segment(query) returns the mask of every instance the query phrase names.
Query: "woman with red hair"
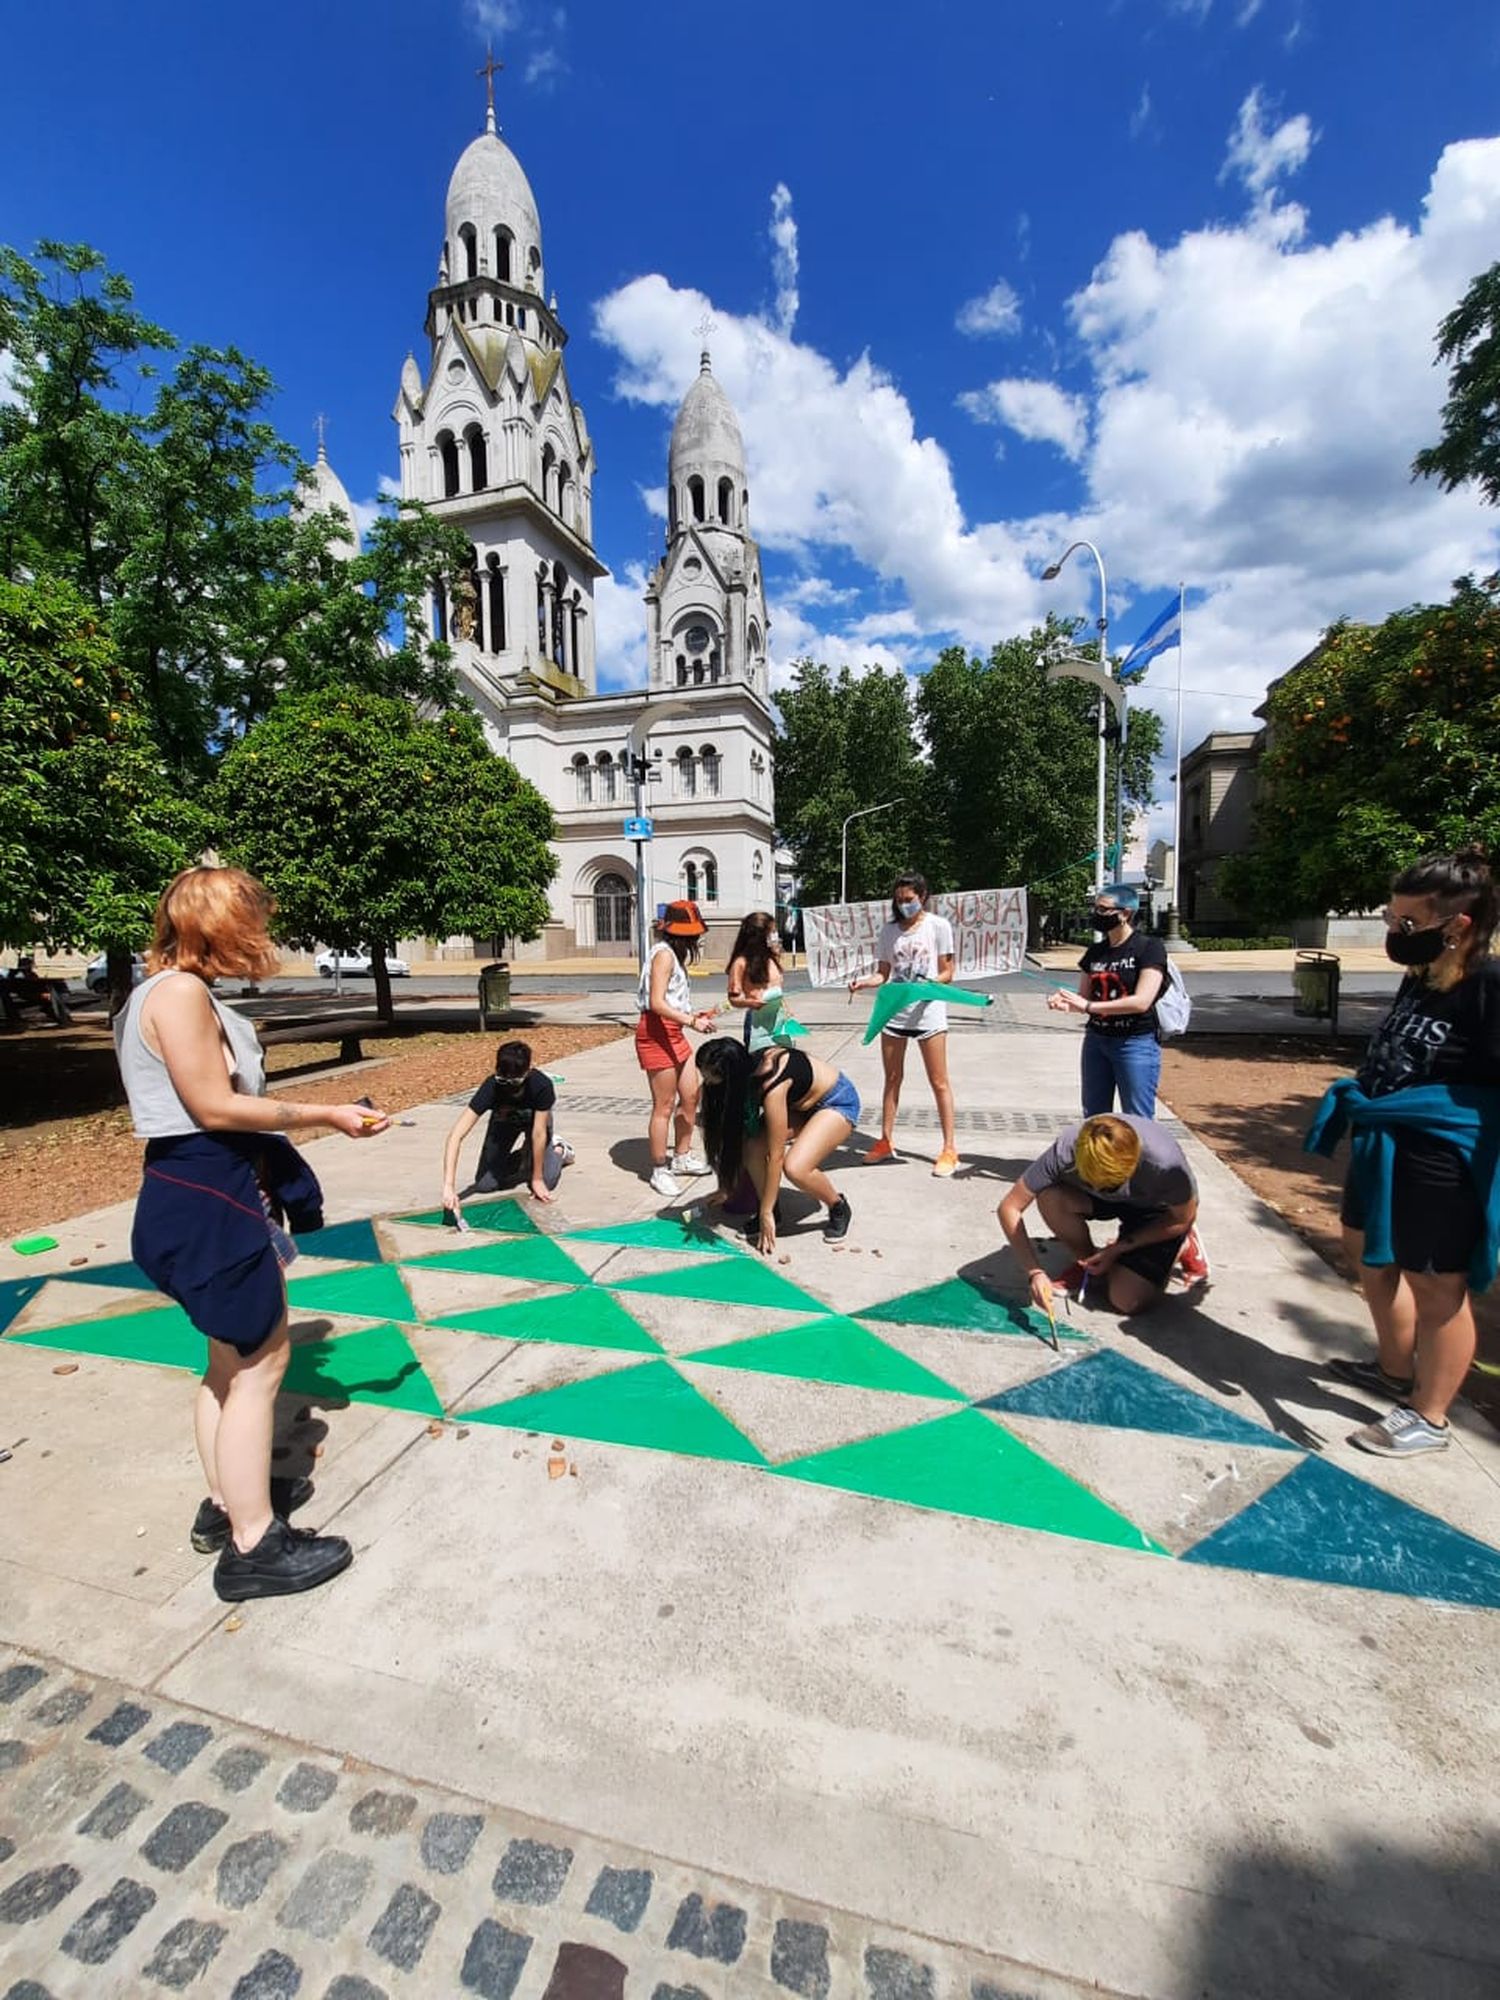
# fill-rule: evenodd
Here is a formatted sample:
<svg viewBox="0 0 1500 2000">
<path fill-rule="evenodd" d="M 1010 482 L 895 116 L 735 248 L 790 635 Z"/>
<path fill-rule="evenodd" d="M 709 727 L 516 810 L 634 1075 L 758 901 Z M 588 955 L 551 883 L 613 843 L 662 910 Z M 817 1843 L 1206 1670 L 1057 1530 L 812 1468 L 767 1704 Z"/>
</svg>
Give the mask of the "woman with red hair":
<svg viewBox="0 0 1500 2000">
<path fill-rule="evenodd" d="M 281 1134 L 323 1126 L 363 1139 L 387 1128 L 388 1118 L 364 1106 L 291 1103 L 265 1096 L 264 1057 L 251 1022 L 221 1004 L 211 989 L 218 977 L 263 978 L 276 969 L 268 928 L 274 905 L 261 884 L 237 869 L 203 866 L 179 873 L 159 899 L 148 972 L 114 1023 L 117 1054 L 137 1136 L 146 1140 L 144 1176 L 132 1233 L 131 1255 L 156 1286 L 179 1304 L 208 1341 L 208 1360 L 195 1405 L 195 1436 L 210 1491 L 191 1529 L 199 1552 L 220 1551 L 213 1581 L 221 1599 L 236 1601 L 311 1589 L 346 1568 L 353 1554 L 343 1537 L 310 1535 L 290 1528 L 284 1515 L 310 1495 L 307 1481 L 271 1483 L 270 1460 L 275 1402 L 290 1356 L 283 1263 L 296 1254 L 280 1223 L 298 1230 L 322 1226 L 321 1189 L 300 1155 Z"/>
</svg>

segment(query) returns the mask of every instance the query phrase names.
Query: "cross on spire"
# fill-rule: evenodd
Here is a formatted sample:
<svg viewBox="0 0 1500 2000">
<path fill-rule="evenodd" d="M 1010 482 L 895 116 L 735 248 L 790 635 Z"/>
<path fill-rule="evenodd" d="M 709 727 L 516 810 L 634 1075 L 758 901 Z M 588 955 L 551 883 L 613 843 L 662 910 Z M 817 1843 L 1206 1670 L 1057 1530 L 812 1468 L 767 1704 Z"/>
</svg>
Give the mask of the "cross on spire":
<svg viewBox="0 0 1500 2000">
<path fill-rule="evenodd" d="M 326 416 L 320 411 L 315 420 L 318 445 L 318 456 L 320 460 L 326 458 Z"/>
<path fill-rule="evenodd" d="M 486 80 L 487 101 L 486 132 L 493 134 L 497 131 L 495 113 L 494 88 L 494 76 L 506 66 L 494 58 L 492 44 L 487 49 L 487 61 L 474 73 Z"/>
<path fill-rule="evenodd" d="M 701 372 L 708 372 L 710 368 L 710 355 L 708 345 L 709 339 L 716 330 L 716 323 L 707 309 L 702 318 L 693 330 L 702 343 L 701 360 Z"/>
</svg>

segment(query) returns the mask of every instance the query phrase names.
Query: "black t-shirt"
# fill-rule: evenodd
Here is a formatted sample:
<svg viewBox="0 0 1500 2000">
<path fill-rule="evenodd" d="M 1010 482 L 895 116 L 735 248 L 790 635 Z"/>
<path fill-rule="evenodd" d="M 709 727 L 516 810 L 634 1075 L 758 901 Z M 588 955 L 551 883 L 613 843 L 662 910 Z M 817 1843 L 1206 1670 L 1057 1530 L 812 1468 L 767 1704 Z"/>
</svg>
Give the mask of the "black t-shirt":
<svg viewBox="0 0 1500 2000">
<path fill-rule="evenodd" d="M 1090 945 L 1079 962 L 1079 969 L 1089 976 L 1088 1000 L 1096 1001 L 1118 1000 L 1134 993 L 1141 973 L 1149 968 L 1159 971 L 1165 984 L 1168 962 L 1167 948 L 1160 938 L 1139 935 L 1133 929 L 1121 944 L 1113 945 L 1106 939 Z M 1143 1013 L 1088 1017 L 1088 1031 L 1112 1037 L 1155 1034 L 1158 1028 L 1155 1004 Z"/>
<path fill-rule="evenodd" d="M 1370 1041 L 1356 1078 L 1367 1095 L 1378 1096 L 1426 1083 L 1500 1085 L 1500 960 L 1486 959 L 1448 991 L 1437 990 L 1415 974 L 1404 978 L 1389 1012 Z"/>
<path fill-rule="evenodd" d="M 484 1081 L 469 1102 L 469 1109 L 477 1118 L 488 1114 L 490 1122 L 484 1143 L 484 1150 L 514 1151 L 530 1135 L 534 1114 L 550 1112 L 556 1101 L 556 1088 L 548 1076 L 534 1068 L 526 1074 L 519 1090 L 512 1088 L 502 1089 L 499 1078 L 492 1075 Z"/>
</svg>

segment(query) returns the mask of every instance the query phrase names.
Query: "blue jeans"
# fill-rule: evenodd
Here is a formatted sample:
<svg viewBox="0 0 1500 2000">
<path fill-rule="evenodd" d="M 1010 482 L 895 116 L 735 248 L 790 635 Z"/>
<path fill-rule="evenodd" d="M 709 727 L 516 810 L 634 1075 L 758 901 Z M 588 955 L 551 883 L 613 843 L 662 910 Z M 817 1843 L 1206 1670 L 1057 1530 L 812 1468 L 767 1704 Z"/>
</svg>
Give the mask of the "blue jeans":
<svg viewBox="0 0 1500 2000">
<path fill-rule="evenodd" d="M 1082 1099 L 1085 1118 L 1113 1111 L 1117 1091 L 1121 1113 L 1149 1118 L 1155 1117 L 1155 1099 L 1161 1064 L 1161 1046 L 1152 1032 L 1111 1037 L 1092 1029 L 1085 1031 L 1082 1052 Z"/>
</svg>

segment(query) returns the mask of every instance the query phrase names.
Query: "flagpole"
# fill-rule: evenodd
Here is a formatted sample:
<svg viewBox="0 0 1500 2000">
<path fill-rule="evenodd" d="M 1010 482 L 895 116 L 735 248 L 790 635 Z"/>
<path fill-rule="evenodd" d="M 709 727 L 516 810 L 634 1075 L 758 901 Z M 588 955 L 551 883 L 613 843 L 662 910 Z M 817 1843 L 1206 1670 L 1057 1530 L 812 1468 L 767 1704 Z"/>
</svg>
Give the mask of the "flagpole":
<svg viewBox="0 0 1500 2000">
<path fill-rule="evenodd" d="M 1168 942 L 1180 943 L 1181 849 L 1182 799 L 1183 679 L 1183 654 L 1185 639 L 1185 584 L 1180 581 L 1177 646 L 1176 726 L 1174 796 L 1174 817 L 1172 897 L 1167 911 L 1166 934 Z"/>
</svg>

